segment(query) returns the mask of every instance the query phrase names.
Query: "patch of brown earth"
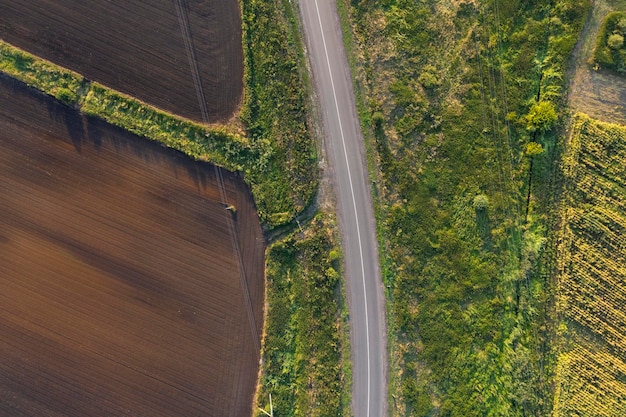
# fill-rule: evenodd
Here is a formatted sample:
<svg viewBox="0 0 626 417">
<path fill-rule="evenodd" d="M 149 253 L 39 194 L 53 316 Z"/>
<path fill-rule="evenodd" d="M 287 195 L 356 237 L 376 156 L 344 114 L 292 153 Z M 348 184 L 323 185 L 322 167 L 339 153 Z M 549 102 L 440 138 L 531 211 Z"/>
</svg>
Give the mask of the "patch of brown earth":
<svg viewBox="0 0 626 417">
<path fill-rule="evenodd" d="M 254 336 L 262 327 L 264 241 L 249 190 L 237 175 L 223 171 L 228 203 L 236 207 L 235 215 L 223 207 L 212 166 L 193 162 L 175 152 L 94 119 L 87 118 L 5 76 L 0 76 L 0 271 L 0 416 L 239 416 L 250 415 L 260 356 Z M 254 318 L 254 331 L 249 318 L 229 226 L 229 216 L 233 216 Z"/>
<path fill-rule="evenodd" d="M 600 26 L 607 14 L 614 10 L 626 10 L 626 0 L 593 0 L 591 15 L 586 22 L 572 58 L 572 67 L 569 84 L 569 98 L 570 106 L 574 111 L 585 113 L 594 118 L 602 121 L 626 125 L 626 77 L 618 75 L 610 71 L 604 70 L 595 70 L 589 63 L 592 56 Z"/>
<path fill-rule="evenodd" d="M 148 2 L 137 0 L 28 0 L 3 0 L 0 9 L 0 38 L 27 51 L 82 74 L 87 78 L 99 82 L 163 109 L 201 122 L 202 117 L 188 57 L 174 0 L 152 0 Z M 223 122 L 230 118 L 240 104 L 243 88 L 243 63 L 241 19 L 238 0 L 179 0 L 188 18 L 192 46 L 211 122 Z"/>
</svg>

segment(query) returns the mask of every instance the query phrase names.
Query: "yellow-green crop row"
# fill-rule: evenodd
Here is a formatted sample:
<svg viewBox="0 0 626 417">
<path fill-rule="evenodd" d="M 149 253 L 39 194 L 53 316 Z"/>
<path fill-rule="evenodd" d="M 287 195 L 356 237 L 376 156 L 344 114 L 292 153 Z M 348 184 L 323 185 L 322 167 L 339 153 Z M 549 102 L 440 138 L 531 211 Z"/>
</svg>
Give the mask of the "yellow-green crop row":
<svg viewBox="0 0 626 417">
<path fill-rule="evenodd" d="M 573 118 L 568 150 L 563 161 L 563 171 L 566 182 L 561 209 L 563 227 L 558 259 L 558 311 L 561 321 L 559 328 L 559 352 L 555 378 L 554 416 L 585 416 L 614 417 L 626 415 L 626 365 L 623 360 L 626 353 L 626 264 L 626 212 L 623 205 L 626 200 L 626 127 L 599 122 L 581 114 Z"/>
</svg>

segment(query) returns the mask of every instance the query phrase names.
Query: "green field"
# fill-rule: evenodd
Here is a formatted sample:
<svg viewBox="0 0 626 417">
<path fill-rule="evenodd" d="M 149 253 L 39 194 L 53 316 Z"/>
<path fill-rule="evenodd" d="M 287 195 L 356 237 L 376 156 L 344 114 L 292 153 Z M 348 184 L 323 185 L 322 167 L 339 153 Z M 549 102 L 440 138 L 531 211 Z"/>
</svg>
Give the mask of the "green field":
<svg viewBox="0 0 626 417">
<path fill-rule="evenodd" d="M 618 417 L 626 414 L 626 333 L 626 201 L 626 127 L 598 122 L 583 115 L 578 115 L 573 119 L 568 149 L 564 159 L 563 170 L 566 183 L 561 205 L 562 227 L 558 257 L 557 307 L 561 322 L 559 328 L 559 344 L 560 352 L 556 377 L 555 416 L 577 416 Z"/>
<path fill-rule="evenodd" d="M 589 8 L 589 1 L 523 2 L 519 1 L 433 2 L 400 0 L 344 2 L 354 43 L 352 50 L 357 90 L 362 94 L 363 122 L 379 171 L 371 175 L 383 179 L 376 184 L 380 247 L 384 250 L 383 269 L 388 292 L 390 340 L 390 407 L 394 416 L 497 416 L 550 415 L 552 402 L 551 384 L 555 361 L 550 348 L 552 341 L 550 259 L 552 248 L 547 231 L 551 229 L 556 169 L 561 144 L 558 134 L 563 121 L 562 98 L 567 59 L 574 46 Z"/>
</svg>

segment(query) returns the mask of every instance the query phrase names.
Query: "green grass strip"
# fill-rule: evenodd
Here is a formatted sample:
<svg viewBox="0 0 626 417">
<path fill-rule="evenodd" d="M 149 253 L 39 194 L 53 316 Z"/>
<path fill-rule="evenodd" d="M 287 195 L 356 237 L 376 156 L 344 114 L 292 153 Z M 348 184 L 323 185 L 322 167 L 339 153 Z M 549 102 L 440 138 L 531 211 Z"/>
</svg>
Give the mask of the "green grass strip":
<svg viewBox="0 0 626 417">
<path fill-rule="evenodd" d="M 84 79 L 80 74 L 60 67 L 12 46 L 1 40 L 0 41 L 0 71 L 5 73 L 24 82 L 28 85 L 38 89 L 66 103 L 71 104 L 77 102 L 79 89 Z"/>
<path fill-rule="evenodd" d="M 208 128 L 198 123 L 180 118 L 172 115 L 141 102 L 131 97 L 108 88 L 98 83 L 93 82 L 81 103 L 80 110 L 89 115 L 102 118 L 110 123 L 121 127 L 131 132 L 160 142 L 167 146 L 180 151 L 196 159 L 210 162 L 234 171 L 243 171 L 242 161 L 239 160 L 248 145 L 244 137 L 230 133 L 225 127 L 214 127 Z"/>
</svg>

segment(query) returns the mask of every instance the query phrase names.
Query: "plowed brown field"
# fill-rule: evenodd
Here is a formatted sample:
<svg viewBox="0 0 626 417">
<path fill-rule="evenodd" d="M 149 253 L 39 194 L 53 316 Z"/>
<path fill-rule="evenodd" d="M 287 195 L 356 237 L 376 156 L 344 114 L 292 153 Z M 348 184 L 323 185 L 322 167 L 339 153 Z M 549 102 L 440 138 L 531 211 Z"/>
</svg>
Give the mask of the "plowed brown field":
<svg viewBox="0 0 626 417">
<path fill-rule="evenodd" d="M 195 120 L 202 120 L 199 104 L 174 0 L 63 0 L 3 0 L 0 6 L 0 38 L 14 45 L 82 74 L 88 79 L 95 80 L 161 108 Z M 191 40 L 211 122 L 227 120 L 237 108 L 241 99 L 243 84 L 243 55 L 241 41 L 241 19 L 237 0 L 180 0 L 188 18 Z"/>
<path fill-rule="evenodd" d="M 262 326 L 264 242 L 249 191 L 237 175 L 223 172 L 229 203 L 237 207 L 236 216 L 222 205 L 211 165 L 193 163 L 179 154 L 99 121 L 84 117 L 13 80 L 0 75 L 0 317 L 0 416 L 250 416 L 260 354 L 253 336 Z M 233 215 L 255 319 L 254 332 L 246 310 L 238 266 L 229 234 L 228 217 Z"/>
</svg>

